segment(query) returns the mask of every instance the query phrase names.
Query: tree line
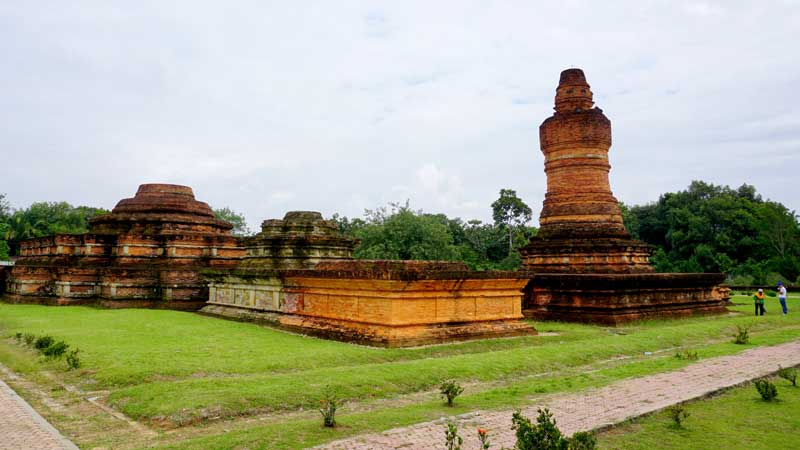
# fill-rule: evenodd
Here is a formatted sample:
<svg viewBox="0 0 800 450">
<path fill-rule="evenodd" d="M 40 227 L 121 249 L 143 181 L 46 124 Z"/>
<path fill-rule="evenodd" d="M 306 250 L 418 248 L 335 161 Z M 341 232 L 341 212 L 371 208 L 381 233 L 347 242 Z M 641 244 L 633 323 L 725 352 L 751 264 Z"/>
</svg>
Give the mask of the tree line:
<svg viewBox="0 0 800 450">
<path fill-rule="evenodd" d="M 736 284 L 771 284 L 781 280 L 795 283 L 800 275 L 800 232 L 797 215 L 781 203 L 763 199 L 753 186 L 745 184 L 735 189 L 694 180 L 686 190 L 662 194 L 657 202 L 631 207 L 622 205 L 623 219 L 632 236 L 656 247 L 652 259 L 658 272 L 722 272 L 729 275 L 729 282 Z"/>
<path fill-rule="evenodd" d="M 686 190 L 662 194 L 657 201 L 643 205 L 630 206 L 620 203 L 625 225 L 634 238 L 654 246 L 652 261 L 658 272 L 722 272 L 729 275 L 729 282 L 736 284 L 764 284 L 779 281 L 796 282 L 800 273 L 800 228 L 797 215 L 780 203 L 763 199 L 753 186 L 745 184 L 735 189 L 694 180 Z M 413 209 L 407 201 L 367 210 L 362 217 L 349 218 L 335 213 L 332 218 L 342 233 L 360 239 L 354 257 L 368 259 L 405 259 L 462 261 L 475 270 L 499 269 L 512 270 L 519 268 L 521 261 L 518 251 L 538 230 L 530 225 L 532 209 L 510 189 L 502 189 L 497 200 L 490 205 L 493 221 L 467 220 Z M 83 206 L 74 207 L 66 203 L 35 203 L 26 209 L 12 210 L 4 196 L 0 194 L 0 260 L 15 254 L 18 240 L 58 233 L 82 233 L 88 230 L 88 219 L 107 210 Z M 251 234 L 242 215 L 227 208 L 215 209 L 217 217 L 234 223 L 234 235 Z"/>
</svg>

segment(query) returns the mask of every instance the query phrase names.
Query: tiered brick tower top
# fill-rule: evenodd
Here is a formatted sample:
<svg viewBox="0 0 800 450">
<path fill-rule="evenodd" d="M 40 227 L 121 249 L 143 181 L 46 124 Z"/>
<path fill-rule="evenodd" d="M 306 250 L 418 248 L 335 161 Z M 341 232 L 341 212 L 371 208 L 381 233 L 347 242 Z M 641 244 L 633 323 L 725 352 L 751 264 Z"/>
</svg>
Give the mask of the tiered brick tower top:
<svg viewBox="0 0 800 450">
<path fill-rule="evenodd" d="M 539 236 L 543 238 L 606 237 L 619 238 L 628 238 L 617 201 L 610 190 L 608 152 L 611 145 L 611 124 L 600 108 L 593 108 L 592 92 L 581 69 L 570 69 L 562 72 L 555 100 L 555 114 L 544 121 L 540 127 L 541 149 L 545 157 L 545 171 L 547 175 L 547 192 L 540 218 Z"/>
<path fill-rule="evenodd" d="M 229 235 L 232 228 L 230 223 L 216 219 L 212 210 L 208 204 L 196 200 L 191 187 L 171 184 L 141 184 L 133 198 L 120 200 L 110 214 L 99 216 L 90 220 L 92 233 L 113 233 L 138 231 L 153 235 L 160 234 L 185 233 L 220 234 Z"/>
<path fill-rule="evenodd" d="M 545 172 L 547 176 L 547 190 L 541 214 L 539 234 L 522 252 L 526 267 L 541 272 L 606 273 L 623 272 L 652 272 L 648 262 L 649 246 L 631 239 L 625 228 L 617 201 L 610 190 L 608 152 L 611 145 L 611 124 L 600 108 L 594 107 L 592 92 L 581 69 L 569 69 L 562 72 L 555 99 L 555 113 L 540 125 L 541 149 L 545 157 Z"/>
</svg>

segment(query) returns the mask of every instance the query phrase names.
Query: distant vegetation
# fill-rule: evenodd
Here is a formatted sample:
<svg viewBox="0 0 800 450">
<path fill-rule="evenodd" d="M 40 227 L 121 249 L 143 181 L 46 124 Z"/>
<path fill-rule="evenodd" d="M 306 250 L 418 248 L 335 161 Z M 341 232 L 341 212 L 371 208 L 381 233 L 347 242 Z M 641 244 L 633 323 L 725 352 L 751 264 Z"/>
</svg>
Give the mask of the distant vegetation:
<svg viewBox="0 0 800 450">
<path fill-rule="evenodd" d="M 626 226 L 633 236 L 657 247 L 652 260 L 659 272 L 724 272 L 734 284 L 773 284 L 779 280 L 795 282 L 800 274 L 800 231 L 796 214 L 780 203 L 762 199 L 753 186 L 744 184 L 737 189 L 695 181 L 684 191 L 663 194 L 657 202 L 639 206 L 627 207 L 623 205 L 623 216 Z"/>
</svg>

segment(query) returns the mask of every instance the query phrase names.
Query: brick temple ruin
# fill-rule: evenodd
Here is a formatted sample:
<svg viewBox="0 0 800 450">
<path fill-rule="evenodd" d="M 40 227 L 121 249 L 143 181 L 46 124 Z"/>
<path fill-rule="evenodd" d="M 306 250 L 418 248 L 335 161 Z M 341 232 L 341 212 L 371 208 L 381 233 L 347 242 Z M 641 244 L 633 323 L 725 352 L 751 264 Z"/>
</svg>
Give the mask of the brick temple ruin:
<svg viewBox="0 0 800 450">
<path fill-rule="evenodd" d="M 216 219 L 208 204 L 195 200 L 191 187 L 163 184 L 145 184 L 140 186 L 134 198 L 120 200 L 111 213 L 91 218 L 87 234 L 60 234 L 21 241 L 20 256 L 6 278 L 6 299 L 16 302 L 33 302 L 62 305 L 69 304 L 98 304 L 108 307 L 146 307 L 195 310 L 202 307 L 207 299 L 207 283 L 199 273 L 204 268 L 235 267 L 246 251 L 231 234 L 232 224 Z"/>
<path fill-rule="evenodd" d="M 608 177 L 610 169 L 608 153 L 612 143 L 610 121 L 600 108 L 594 107 L 593 94 L 582 70 L 569 68 L 561 73 L 555 99 L 555 113 L 540 125 L 540 146 L 545 158 L 547 190 L 540 217 L 539 232 L 521 252 L 524 268 L 534 274 L 526 290 L 524 306 L 526 317 L 613 324 L 653 317 L 663 317 L 726 312 L 724 305 L 728 295 L 717 287 L 725 278 L 724 274 L 670 274 L 656 273 L 648 261 L 652 250 L 648 244 L 632 240 L 624 225 L 617 199 L 612 194 Z"/>
<path fill-rule="evenodd" d="M 133 198 L 121 200 L 109 214 L 91 218 L 89 234 L 62 234 L 23 241 L 16 266 L 4 269 L 7 302 L 62 304 L 97 304 L 108 307 L 143 307 L 199 310 L 204 314 L 271 325 L 316 336 L 383 346 L 408 346 L 467 339 L 535 334 L 533 326 L 522 317 L 614 324 L 647 318 L 725 312 L 726 291 L 719 288 L 723 274 L 656 274 L 649 262 L 651 247 L 630 238 L 608 180 L 611 124 L 601 110 L 593 105 L 592 93 L 581 69 L 564 70 L 556 92 L 555 113 L 540 125 L 541 148 L 545 156 L 547 186 L 538 235 L 521 251 L 524 269 L 517 271 L 470 271 L 464 263 L 431 261 L 382 261 L 356 260 L 352 256 L 356 241 L 340 234 L 335 225 L 315 212 L 291 211 L 282 219 L 264 220 L 261 233 L 250 237 L 231 236 L 231 224 L 216 219 L 207 204 L 197 201 L 190 187 L 162 184 L 142 184 Z"/>
</svg>

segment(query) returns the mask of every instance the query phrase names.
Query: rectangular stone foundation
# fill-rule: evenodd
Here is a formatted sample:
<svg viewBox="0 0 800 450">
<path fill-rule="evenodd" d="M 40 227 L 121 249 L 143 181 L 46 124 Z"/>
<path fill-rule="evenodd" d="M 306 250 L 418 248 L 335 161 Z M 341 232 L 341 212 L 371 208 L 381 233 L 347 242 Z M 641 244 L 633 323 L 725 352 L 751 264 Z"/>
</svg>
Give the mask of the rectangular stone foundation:
<svg viewBox="0 0 800 450">
<path fill-rule="evenodd" d="M 350 342 L 387 347 L 403 347 L 491 337 L 502 337 L 535 334 L 535 328 L 523 321 L 521 308 L 522 290 L 528 281 L 511 272 L 424 273 L 399 270 L 370 271 L 290 270 L 270 273 L 238 271 L 232 274 L 220 274 L 210 285 L 210 299 L 201 312 L 235 319 L 273 324 L 296 332 Z"/>
<path fill-rule="evenodd" d="M 717 286 L 724 280 L 724 274 L 669 274 L 648 273 L 642 274 L 535 274 L 525 290 L 524 315 L 529 318 L 615 325 L 638 320 L 710 314 L 720 314 L 728 312 L 725 307 L 726 299 L 720 296 Z"/>
</svg>

